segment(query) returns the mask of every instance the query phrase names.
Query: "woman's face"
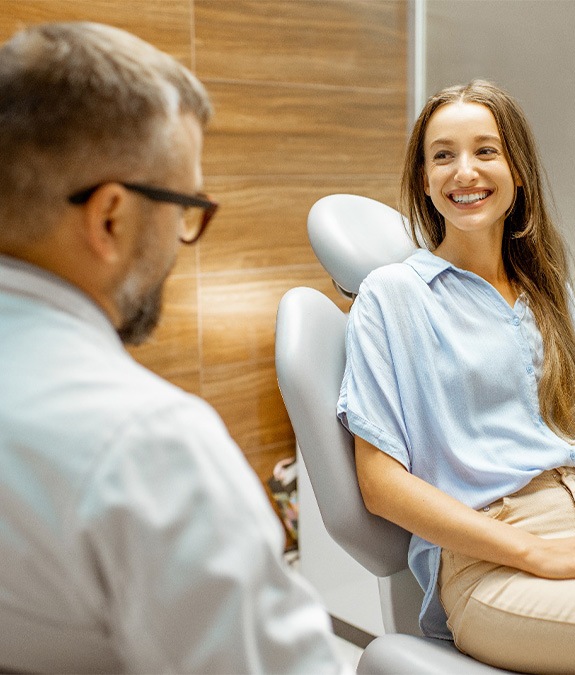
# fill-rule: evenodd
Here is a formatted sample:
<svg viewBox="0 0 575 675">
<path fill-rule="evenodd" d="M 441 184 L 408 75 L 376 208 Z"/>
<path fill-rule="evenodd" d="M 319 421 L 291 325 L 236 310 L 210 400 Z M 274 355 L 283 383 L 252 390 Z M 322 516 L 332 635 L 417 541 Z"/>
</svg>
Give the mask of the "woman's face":
<svg viewBox="0 0 575 675">
<path fill-rule="evenodd" d="M 494 116 L 488 108 L 481 104 L 458 102 L 441 106 L 433 114 L 428 123 L 424 138 L 424 190 L 445 220 L 446 238 L 453 229 L 463 233 L 472 233 L 489 230 L 502 233 L 505 217 L 514 200 L 516 184 L 503 150 L 503 146 Z"/>
</svg>

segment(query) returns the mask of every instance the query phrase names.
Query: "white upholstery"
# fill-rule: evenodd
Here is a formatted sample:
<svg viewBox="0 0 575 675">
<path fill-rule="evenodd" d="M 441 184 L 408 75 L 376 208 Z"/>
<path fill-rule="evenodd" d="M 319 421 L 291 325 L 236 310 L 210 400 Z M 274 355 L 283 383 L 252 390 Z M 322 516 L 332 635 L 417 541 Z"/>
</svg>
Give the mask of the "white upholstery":
<svg viewBox="0 0 575 675">
<path fill-rule="evenodd" d="M 358 665 L 357 674 L 362 675 L 376 675 L 381 674 L 392 675 L 486 675 L 509 672 L 488 666 L 462 654 L 454 647 L 452 643 L 434 639 L 400 634 L 387 634 L 372 641 L 365 649 Z"/>
<path fill-rule="evenodd" d="M 276 328 L 276 366 L 279 385 L 326 529 L 332 538 L 358 562 L 378 577 L 389 577 L 395 581 L 386 597 L 388 620 L 384 622 L 386 633 L 414 625 L 422 593 L 406 569 L 409 534 L 397 526 L 371 514 L 365 509 L 356 479 L 352 436 L 340 425 L 335 413 L 345 362 L 345 330 L 348 316 L 318 290 L 300 287 L 289 290 L 279 304 Z M 330 274 L 337 284 L 350 293 L 356 293 L 362 278 L 371 270 L 364 263 L 360 273 L 350 271 L 369 252 L 370 265 L 387 264 L 404 259 L 414 247 L 397 212 L 375 201 L 352 195 L 334 195 L 316 202 L 310 213 L 310 240 L 321 262 L 326 250 L 331 268 Z M 365 650 L 358 668 L 358 673 L 404 673 L 428 675 L 453 675 L 504 672 L 484 665 L 458 652 L 451 643 L 413 635 L 387 634 L 373 641 Z M 352 250 L 355 231 L 360 233 L 362 254 L 346 255 Z M 328 243 L 331 236 L 342 245 L 343 253 Z"/>
<path fill-rule="evenodd" d="M 408 533 L 396 526 L 368 513 L 365 509 L 356 479 L 352 437 L 336 419 L 335 411 L 345 363 L 344 339 L 347 316 L 330 300 L 317 290 L 302 287 L 289 290 L 280 302 L 276 327 L 276 369 L 281 390 L 327 531 L 349 554 L 376 576 L 387 576 L 405 568 L 409 541 Z"/>
<path fill-rule="evenodd" d="M 333 194 L 318 200 L 312 207 L 308 216 L 308 234 L 312 248 L 320 261 L 337 286 L 349 294 L 357 294 L 360 284 L 370 271 L 378 267 L 407 258 L 416 247 L 407 232 L 404 220 L 398 211 L 378 201 L 361 196 L 346 194 Z"/>
</svg>

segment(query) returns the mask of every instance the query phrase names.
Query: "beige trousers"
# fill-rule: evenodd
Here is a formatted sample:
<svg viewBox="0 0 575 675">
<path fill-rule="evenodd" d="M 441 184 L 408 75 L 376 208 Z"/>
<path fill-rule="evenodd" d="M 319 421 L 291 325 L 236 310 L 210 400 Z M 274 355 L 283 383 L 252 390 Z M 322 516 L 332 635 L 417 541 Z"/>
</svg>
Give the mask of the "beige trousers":
<svg viewBox="0 0 575 675">
<path fill-rule="evenodd" d="M 444 549 L 442 553 L 439 581 L 441 598 L 456 645 L 463 652 L 496 667 L 541 675 L 555 673 L 575 673 L 575 580 L 552 580 L 540 578 L 515 569 L 467 557 Z M 506 522 L 546 538 L 575 536 L 575 468 L 560 468 L 544 472 L 519 492 L 499 500 L 483 510 L 485 516 Z"/>
</svg>

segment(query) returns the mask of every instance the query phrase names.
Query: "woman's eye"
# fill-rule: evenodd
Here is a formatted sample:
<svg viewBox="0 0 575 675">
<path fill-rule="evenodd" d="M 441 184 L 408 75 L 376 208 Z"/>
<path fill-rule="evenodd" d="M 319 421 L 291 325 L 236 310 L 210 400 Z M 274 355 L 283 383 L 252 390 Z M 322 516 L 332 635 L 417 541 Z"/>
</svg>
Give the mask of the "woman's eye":
<svg viewBox="0 0 575 675">
<path fill-rule="evenodd" d="M 447 151 L 439 151 L 434 154 L 433 159 L 434 161 L 439 162 L 448 160 L 451 156 L 451 153 Z"/>
<path fill-rule="evenodd" d="M 481 148 L 478 152 L 479 155 L 489 156 L 496 155 L 498 154 L 498 150 L 495 148 L 487 147 L 485 148 Z"/>
</svg>

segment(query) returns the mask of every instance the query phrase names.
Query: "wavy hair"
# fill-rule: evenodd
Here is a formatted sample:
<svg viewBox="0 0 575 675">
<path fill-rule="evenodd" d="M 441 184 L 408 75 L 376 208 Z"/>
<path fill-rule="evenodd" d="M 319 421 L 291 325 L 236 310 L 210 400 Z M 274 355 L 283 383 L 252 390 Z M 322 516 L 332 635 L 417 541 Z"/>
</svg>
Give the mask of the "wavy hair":
<svg viewBox="0 0 575 675">
<path fill-rule="evenodd" d="M 402 178 L 400 199 L 403 211 L 409 219 L 414 241 L 433 250 L 440 244 L 446 234 L 444 220 L 424 191 L 424 138 L 429 120 L 439 107 L 453 103 L 474 103 L 484 105 L 494 116 L 511 171 L 521 184 L 516 190 L 515 200 L 505 220 L 502 248 L 503 261 L 510 281 L 524 293 L 541 332 L 544 348 L 544 359 L 539 388 L 540 412 L 545 423 L 557 434 L 571 442 L 575 439 L 575 334 L 571 313 L 572 303 L 566 246 L 549 214 L 543 187 L 543 173 L 534 137 L 525 116 L 518 103 L 505 91 L 488 81 L 474 80 L 468 84 L 446 88 L 428 100 L 414 126 L 408 145 Z"/>
</svg>

